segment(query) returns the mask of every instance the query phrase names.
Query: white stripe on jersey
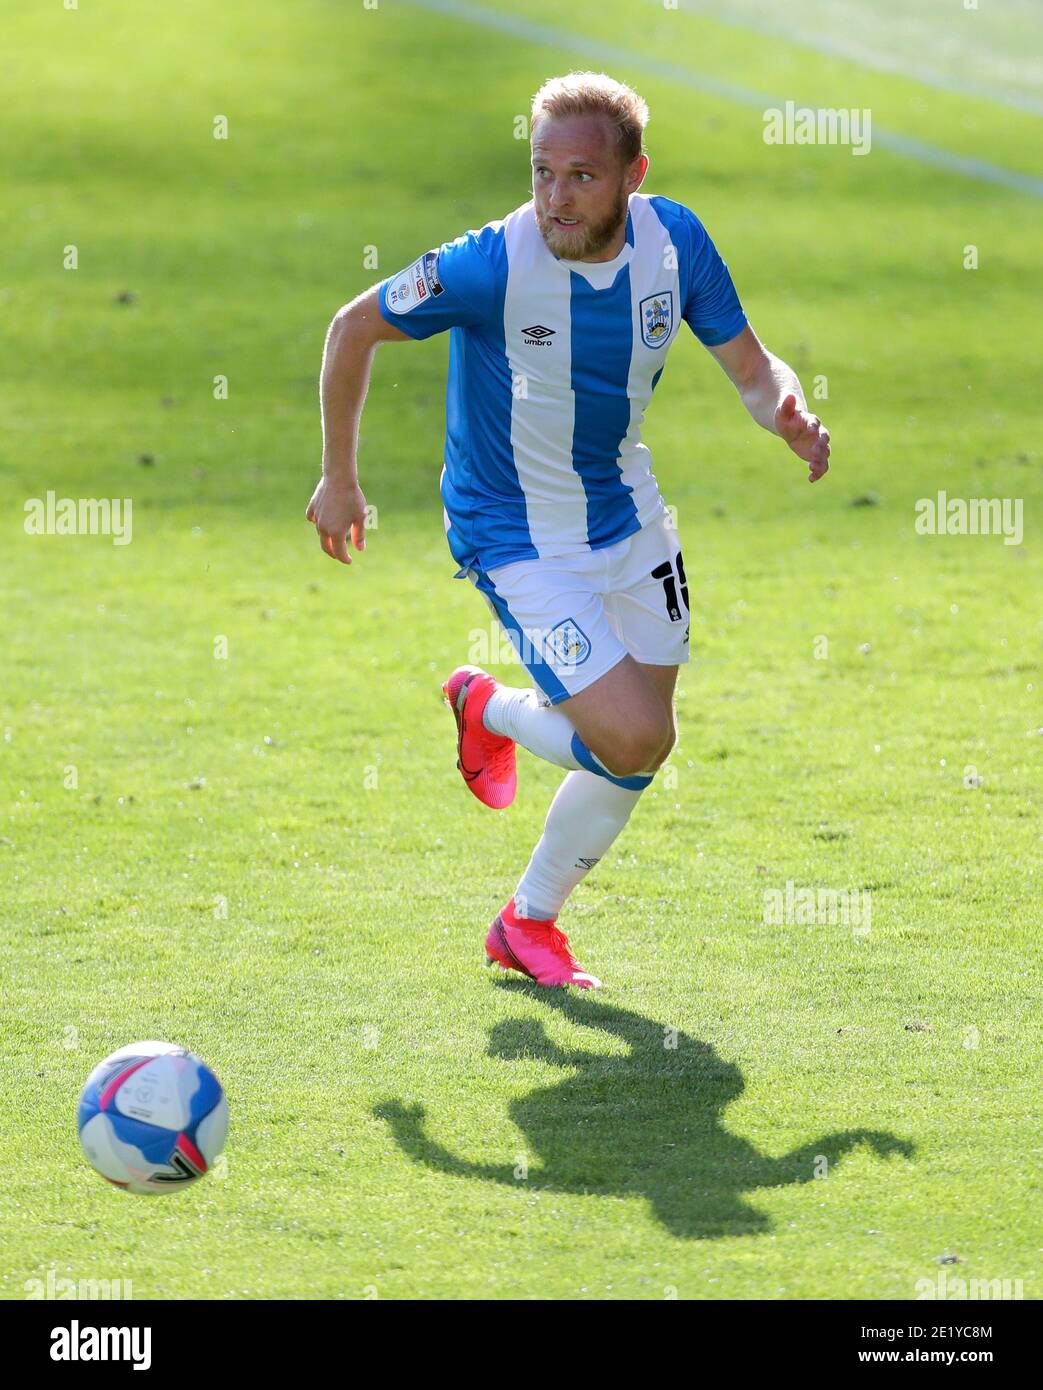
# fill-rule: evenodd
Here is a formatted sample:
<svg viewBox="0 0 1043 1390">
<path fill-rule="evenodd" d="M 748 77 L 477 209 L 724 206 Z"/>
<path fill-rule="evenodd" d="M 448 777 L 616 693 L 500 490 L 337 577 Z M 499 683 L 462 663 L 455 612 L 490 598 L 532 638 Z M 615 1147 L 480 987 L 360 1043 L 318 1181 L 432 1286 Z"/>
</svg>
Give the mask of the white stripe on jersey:
<svg viewBox="0 0 1043 1390">
<path fill-rule="evenodd" d="M 504 219 L 508 270 L 504 310 L 504 338 L 513 386 L 511 413 L 511 442 L 519 484 L 524 494 L 531 541 L 542 556 L 565 538 L 586 536 L 586 495 L 581 477 L 573 468 L 572 452 L 575 418 L 575 397 L 570 385 L 572 359 L 569 269 L 553 257 L 539 233 L 531 203 Z M 524 331 L 550 329 L 552 336 L 541 338 Z"/>
</svg>

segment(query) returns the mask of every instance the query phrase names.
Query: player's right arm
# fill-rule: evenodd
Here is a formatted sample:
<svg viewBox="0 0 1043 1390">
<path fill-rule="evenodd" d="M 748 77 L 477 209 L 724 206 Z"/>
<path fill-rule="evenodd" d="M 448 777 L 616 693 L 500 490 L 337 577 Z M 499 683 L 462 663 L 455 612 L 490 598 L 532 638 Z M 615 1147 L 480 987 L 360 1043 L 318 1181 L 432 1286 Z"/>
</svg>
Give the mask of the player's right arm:
<svg viewBox="0 0 1043 1390">
<path fill-rule="evenodd" d="M 380 342 L 421 340 L 455 326 L 478 326 L 493 314 L 496 279 L 482 245 L 483 233 L 470 231 L 423 254 L 412 265 L 376 285 L 337 313 L 327 334 L 320 384 L 323 437 L 322 477 L 307 508 L 306 517 L 315 524 L 322 548 L 333 558 L 351 564 L 346 540 L 349 530 L 356 550 L 364 550 L 365 498 L 359 485 L 357 465 L 358 428 L 376 347 Z"/>
<path fill-rule="evenodd" d="M 374 355 L 379 342 L 408 341 L 411 336 L 387 321 L 381 313 L 379 302 L 381 287 L 379 283 L 339 310 L 329 325 L 324 348 L 320 384 L 323 443 L 322 476 L 307 507 L 306 518 L 315 524 L 321 546 L 331 557 L 350 565 L 351 559 L 346 542 L 349 531 L 357 551 L 365 549 L 365 498 L 358 481 L 357 452 L 359 421 L 368 386 Z"/>
</svg>

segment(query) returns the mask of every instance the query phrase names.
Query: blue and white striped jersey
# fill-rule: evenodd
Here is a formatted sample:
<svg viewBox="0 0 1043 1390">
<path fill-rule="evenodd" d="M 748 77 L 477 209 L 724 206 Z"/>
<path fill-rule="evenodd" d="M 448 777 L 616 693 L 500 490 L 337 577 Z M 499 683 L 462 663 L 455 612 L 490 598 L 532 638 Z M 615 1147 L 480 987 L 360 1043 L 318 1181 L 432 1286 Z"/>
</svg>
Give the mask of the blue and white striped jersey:
<svg viewBox="0 0 1043 1390">
<path fill-rule="evenodd" d="M 379 285 L 383 318 L 417 340 L 451 329 L 444 462 L 440 485 L 447 539 L 461 578 L 475 561 L 486 571 L 515 560 L 563 555 L 610 546 L 641 528 L 665 507 L 639 429 L 682 318 L 705 345 L 725 343 L 747 324 L 726 265 L 698 218 L 688 208 L 667 198 L 634 193 L 629 199 L 625 246 L 614 260 L 598 263 L 555 258 L 540 234 L 531 200 L 508 215 L 427 252 L 408 268 Z"/>
</svg>

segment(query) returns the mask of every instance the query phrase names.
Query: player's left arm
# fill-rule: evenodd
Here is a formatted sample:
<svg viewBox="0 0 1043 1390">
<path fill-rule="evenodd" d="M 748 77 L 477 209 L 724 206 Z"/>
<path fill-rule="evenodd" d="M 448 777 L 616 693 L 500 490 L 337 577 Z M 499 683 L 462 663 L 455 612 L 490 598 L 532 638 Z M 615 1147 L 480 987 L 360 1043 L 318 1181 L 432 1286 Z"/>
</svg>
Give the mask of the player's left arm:
<svg viewBox="0 0 1043 1390">
<path fill-rule="evenodd" d="M 802 389 L 796 374 L 788 365 L 765 348 L 750 325 L 746 324 L 742 331 L 725 343 L 707 346 L 734 384 L 752 418 L 765 429 L 781 437 L 793 452 L 809 464 L 809 482 L 815 482 L 827 472 L 830 453 L 830 435 L 818 416 L 808 411 Z"/>
</svg>

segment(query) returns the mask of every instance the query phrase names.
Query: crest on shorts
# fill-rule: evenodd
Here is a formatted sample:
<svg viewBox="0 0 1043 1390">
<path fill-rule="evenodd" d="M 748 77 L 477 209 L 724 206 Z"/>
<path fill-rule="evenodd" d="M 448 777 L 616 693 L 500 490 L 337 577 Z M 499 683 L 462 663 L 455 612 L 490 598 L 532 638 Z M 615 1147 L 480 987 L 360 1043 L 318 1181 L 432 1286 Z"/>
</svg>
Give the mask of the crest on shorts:
<svg viewBox="0 0 1043 1390">
<path fill-rule="evenodd" d="M 671 289 L 648 296 L 642 300 L 640 306 L 642 337 L 645 344 L 650 347 L 657 348 L 663 345 L 669 338 L 673 323 L 673 293 Z"/>
<path fill-rule="evenodd" d="M 570 617 L 556 624 L 548 635 L 547 646 L 553 660 L 558 664 L 568 666 L 578 666 L 590 656 L 591 646 L 589 639 L 576 622 Z"/>
</svg>

